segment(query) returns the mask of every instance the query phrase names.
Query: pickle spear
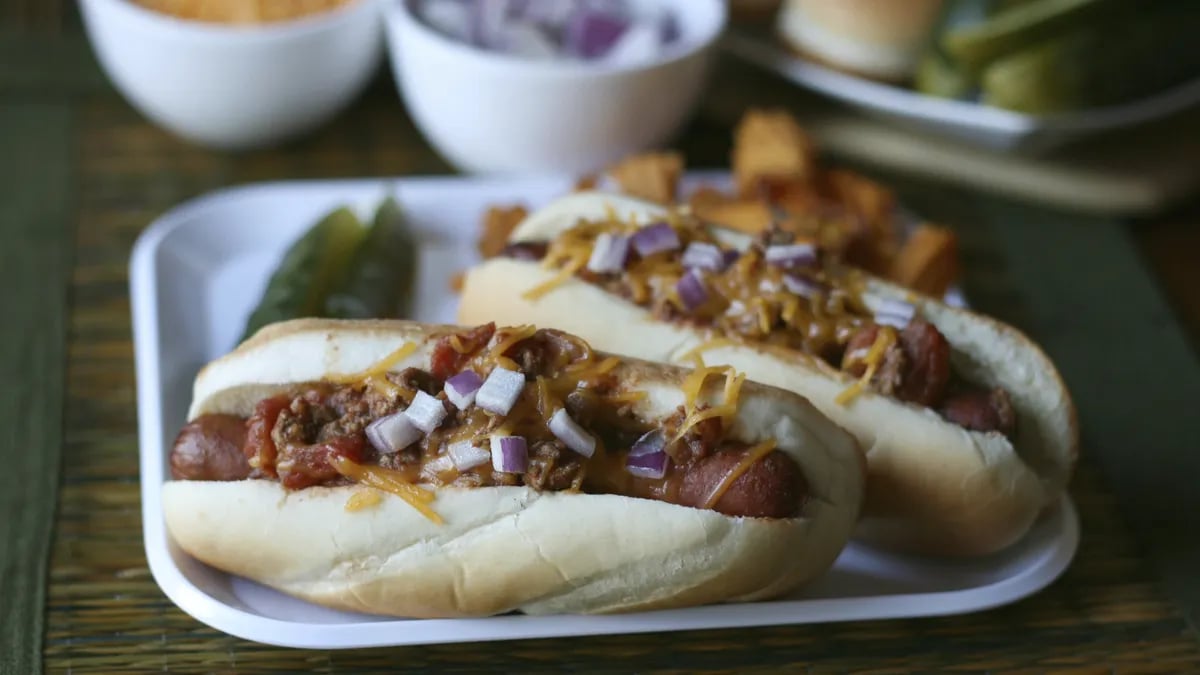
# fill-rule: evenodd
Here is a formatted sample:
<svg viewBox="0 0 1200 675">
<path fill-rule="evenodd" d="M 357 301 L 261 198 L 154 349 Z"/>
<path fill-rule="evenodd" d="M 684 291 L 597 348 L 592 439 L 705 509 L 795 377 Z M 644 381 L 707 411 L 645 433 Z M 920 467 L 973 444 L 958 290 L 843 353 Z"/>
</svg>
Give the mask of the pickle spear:
<svg viewBox="0 0 1200 675">
<path fill-rule="evenodd" d="M 417 271 L 417 244 L 400 206 L 394 198 L 389 197 L 377 209 L 370 229 L 358 247 L 340 283 L 324 304 L 327 317 L 351 319 L 382 318 L 409 315 L 412 291 Z"/>
<path fill-rule="evenodd" d="M 995 61 L 984 70 L 982 78 L 983 103 L 1031 114 L 1046 114 L 1121 103 L 1160 91 L 1200 75 L 1200 50 L 1194 47 L 1195 36 L 1200 34 L 1200 3 L 1195 0 L 1176 0 L 1171 2 L 1146 3 L 1118 16 L 1074 28 L 1058 36 Z"/>
<path fill-rule="evenodd" d="M 1062 32 L 1104 15 L 1110 11 L 1130 6 L 1130 0 L 1038 0 L 1014 5 L 980 23 L 953 29 L 943 35 L 941 45 L 950 57 L 966 68 L 978 71 L 995 59 L 1056 36 Z"/>
<path fill-rule="evenodd" d="M 259 303 L 248 319 L 243 340 L 267 324 L 288 319 L 320 316 L 323 312 L 326 299 L 333 286 L 344 274 L 356 248 L 366 233 L 366 229 L 350 209 L 342 207 L 328 214 L 292 244 L 271 277 Z"/>
</svg>

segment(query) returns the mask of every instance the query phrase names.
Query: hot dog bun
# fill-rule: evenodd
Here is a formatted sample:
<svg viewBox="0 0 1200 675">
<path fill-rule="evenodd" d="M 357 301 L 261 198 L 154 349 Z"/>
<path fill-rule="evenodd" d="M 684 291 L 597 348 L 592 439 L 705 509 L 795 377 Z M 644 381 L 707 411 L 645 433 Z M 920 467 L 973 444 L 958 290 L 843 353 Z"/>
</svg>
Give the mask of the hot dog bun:
<svg viewBox="0 0 1200 675">
<path fill-rule="evenodd" d="M 815 60 L 848 72 L 886 81 L 904 81 L 914 73 L 944 0 L 788 0 L 780 9 L 776 23 L 779 37 L 795 50 Z"/>
<path fill-rule="evenodd" d="M 857 532 L 858 537 L 897 549 L 936 554 L 975 555 L 990 553 L 1012 544 L 1026 532 L 1043 509 L 1056 501 L 1070 478 L 1078 449 L 1074 406 L 1054 366 L 1037 346 L 1013 327 L 929 298 L 916 298 L 919 313 L 944 333 L 952 348 L 955 367 L 976 383 L 1007 388 L 1020 421 L 1015 444 L 1001 434 L 970 431 L 943 419 L 933 410 L 867 391 L 845 406 L 833 400 L 854 381 L 844 373 L 800 352 L 732 345 L 707 350 L 702 353 L 707 364 L 730 364 L 753 380 L 797 391 L 858 439 L 868 456 L 869 477 L 863 520 Z M 466 278 L 460 310 L 460 320 L 479 321 L 498 316 L 555 327 L 580 335 L 598 348 L 661 362 L 684 362 L 684 355 L 710 338 L 686 325 L 658 321 L 641 307 L 573 277 L 534 302 L 523 298 L 522 293 L 554 277 L 535 263 L 497 257 L 473 269 Z M 512 241 L 551 239 L 581 219 L 603 219 L 611 207 L 622 218 L 648 222 L 665 214 L 662 207 L 626 197 L 581 192 L 562 199 L 533 214 L 513 232 Z M 869 304 L 886 298 L 913 299 L 907 290 L 879 280 L 870 280 L 865 294 Z M 745 246 L 749 239 L 739 233 L 720 231 L 717 236 L 730 245 Z"/>
<path fill-rule="evenodd" d="M 399 498 L 388 495 L 376 508 L 346 512 L 346 500 L 361 487 L 313 487 L 288 493 L 274 481 L 250 480 L 227 482 L 169 481 L 162 490 L 167 528 L 181 548 L 206 563 L 322 605 L 372 613 L 414 617 L 482 616 L 517 610 L 529 613 L 605 613 L 768 598 L 784 593 L 827 570 L 845 544 L 859 512 L 865 468 L 855 441 L 796 394 L 748 382 L 743 388 L 732 434 L 747 443 L 772 437 L 806 474 L 812 495 L 800 517 L 785 519 L 732 518 L 713 511 L 624 496 L 539 491 L 524 487 L 438 488 L 432 506 L 446 522 L 436 525 Z M 189 418 L 208 413 L 249 414 L 257 400 L 333 374 L 359 372 L 409 341 L 422 347 L 392 368 L 429 367 L 434 335 L 441 327 L 398 321 L 347 322 L 302 320 L 267 327 L 232 353 L 207 366 L 197 378 Z M 671 414 L 685 399 L 680 387 L 687 372 L 673 367 L 628 360 L 615 369 L 623 388 L 645 390 L 649 395 L 637 404 L 637 414 L 650 421 Z M 702 396 L 715 399 L 720 386 L 709 386 Z"/>
</svg>

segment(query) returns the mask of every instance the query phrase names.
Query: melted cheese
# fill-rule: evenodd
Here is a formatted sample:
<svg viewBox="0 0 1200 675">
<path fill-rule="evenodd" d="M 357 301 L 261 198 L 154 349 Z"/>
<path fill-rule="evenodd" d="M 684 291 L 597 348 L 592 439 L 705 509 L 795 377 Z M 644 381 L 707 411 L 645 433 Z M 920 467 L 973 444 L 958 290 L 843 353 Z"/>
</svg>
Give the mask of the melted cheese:
<svg viewBox="0 0 1200 675">
<path fill-rule="evenodd" d="M 452 349 L 453 349 L 460 354 L 464 354 L 471 350 L 468 345 L 464 344 L 460 336 L 456 333 L 452 333 L 449 337 L 449 343 Z"/>
<path fill-rule="evenodd" d="M 648 397 L 648 393 L 644 391 L 629 391 L 624 393 L 611 394 L 605 397 L 609 402 L 620 404 L 630 403 L 629 404 L 640 402 Z"/>
<path fill-rule="evenodd" d="M 370 488 L 366 488 L 361 490 L 357 491 L 348 498 L 345 504 L 344 509 L 349 512 L 354 512 L 362 510 L 378 505 L 382 500 L 382 496 L 377 490 Z"/>
<path fill-rule="evenodd" d="M 701 343 L 685 353 L 682 357 L 685 360 L 699 359 L 703 353 L 710 350 L 728 346 L 732 346 L 736 344 L 733 340 L 724 337 L 711 339 Z M 703 367 L 703 361 L 701 358 L 699 366 Z"/>
<path fill-rule="evenodd" d="M 504 358 L 504 354 L 510 349 L 518 343 L 532 336 L 536 333 L 536 327 L 532 325 L 524 325 L 509 329 L 506 336 L 495 345 L 488 353 L 488 357 L 493 360 Z M 508 363 L 513 363 L 510 359 Z"/>
<path fill-rule="evenodd" d="M 393 494 L 402 499 L 434 523 L 443 524 L 443 519 L 428 505 L 434 498 L 434 494 L 407 482 L 401 473 L 380 467 L 360 465 L 340 455 L 331 461 L 331 465 L 342 475 L 363 485 Z"/>
<path fill-rule="evenodd" d="M 522 294 L 522 298 L 532 301 L 537 300 L 567 281 L 578 271 L 584 267 L 590 255 L 586 250 L 578 253 L 551 279 L 528 290 Z"/>
<path fill-rule="evenodd" d="M 705 381 L 711 375 L 723 373 L 732 369 L 728 366 L 717 366 L 707 367 L 701 365 L 688 374 L 681 386 L 685 396 L 685 411 L 692 413 L 696 408 L 700 393 L 702 392 Z"/>
<path fill-rule="evenodd" d="M 860 379 L 843 391 L 834 399 L 838 405 L 846 405 L 865 390 L 876 373 L 884 355 L 888 347 L 895 343 L 895 332 L 887 327 L 880 327 L 875 340 L 870 348 L 862 359 L 867 367 Z M 855 363 L 857 356 L 852 352 L 849 364 Z"/>
<path fill-rule="evenodd" d="M 760 443 L 748 449 L 742 459 L 715 487 L 703 504 L 703 508 L 710 509 L 714 508 L 731 485 L 753 465 L 775 449 L 776 441 L 772 439 Z"/>
<path fill-rule="evenodd" d="M 326 376 L 324 380 L 338 384 L 356 384 L 367 381 L 376 376 L 382 377 L 397 364 L 418 350 L 417 343 L 408 342 L 401 346 L 361 372 L 349 374 L 331 374 Z"/>
</svg>

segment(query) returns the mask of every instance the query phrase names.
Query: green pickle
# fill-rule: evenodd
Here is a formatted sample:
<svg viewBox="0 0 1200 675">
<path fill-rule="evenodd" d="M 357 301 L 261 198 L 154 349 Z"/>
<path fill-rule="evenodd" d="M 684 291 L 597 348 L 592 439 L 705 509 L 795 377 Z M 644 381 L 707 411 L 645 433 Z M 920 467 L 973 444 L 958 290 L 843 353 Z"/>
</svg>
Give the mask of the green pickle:
<svg viewBox="0 0 1200 675">
<path fill-rule="evenodd" d="M 326 299 L 334 285 L 344 274 L 354 252 L 368 231 L 348 208 L 340 208 L 327 215 L 292 244 L 271 277 L 259 303 L 248 319 L 243 340 L 267 324 L 294 318 L 321 316 Z"/>
<path fill-rule="evenodd" d="M 1152 94 L 1200 75 L 1200 51 L 1192 44 L 1200 30 L 1200 0 L 1176 0 L 1171 2 L 1148 3 L 1117 16 L 1080 25 L 1053 38 L 994 61 L 982 73 L 982 101 L 990 105 L 1031 114 L 1053 114 L 1084 108 L 1118 104 Z"/>
<path fill-rule="evenodd" d="M 324 304 L 326 315 L 333 318 L 357 319 L 405 316 L 410 314 L 411 294 L 417 271 L 417 245 L 400 206 L 395 199 L 389 197 L 378 208 L 369 231 L 355 253 L 340 283 Z"/>
<path fill-rule="evenodd" d="M 942 35 L 941 44 L 946 53 L 964 68 L 979 71 L 996 59 L 1042 42 L 1072 28 L 1086 24 L 1111 12 L 1138 5 L 1130 0 L 1038 0 L 1013 4 L 982 22 L 950 29 Z"/>
</svg>

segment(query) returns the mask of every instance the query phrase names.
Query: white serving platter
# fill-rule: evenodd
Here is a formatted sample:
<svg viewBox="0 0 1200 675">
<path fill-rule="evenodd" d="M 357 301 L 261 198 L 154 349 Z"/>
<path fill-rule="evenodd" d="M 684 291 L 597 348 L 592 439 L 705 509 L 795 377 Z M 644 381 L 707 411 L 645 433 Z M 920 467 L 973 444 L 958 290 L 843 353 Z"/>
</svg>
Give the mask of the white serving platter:
<svg viewBox="0 0 1200 675">
<path fill-rule="evenodd" d="M 433 178 L 273 183 L 224 190 L 183 204 L 150 225 L 134 246 L 130 275 L 137 372 L 141 479 L 145 549 L 154 579 L 173 602 L 200 621 L 226 633 L 263 643 L 304 648 L 345 648 L 812 623 L 967 613 L 1013 602 L 1046 587 L 1066 569 L 1077 547 L 1079 531 L 1075 509 L 1067 498 L 1047 513 L 1022 541 L 998 555 L 966 562 L 886 554 L 854 543 L 845 550 L 830 573 L 794 596 L 770 602 L 720 605 L 612 616 L 504 616 L 463 620 L 404 620 L 327 610 L 211 568 L 185 555 L 168 539 L 161 510 L 161 486 L 168 477 L 167 453 L 185 417 L 192 380 L 202 364 L 232 349 L 279 255 L 301 232 L 334 207 L 347 203 L 366 216 L 387 193 L 398 196 L 421 242 L 415 318 L 445 323 L 454 320 L 457 300 L 450 287 L 451 276 L 473 263 L 480 216 L 489 204 L 523 202 L 534 207 L 570 190 L 569 178 L 512 179 Z"/>
<path fill-rule="evenodd" d="M 1019 113 L 973 102 L 936 98 L 903 87 L 877 82 L 835 70 L 796 56 L 767 34 L 743 30 L 731 30 L 722 40 L 723 48 L 745 60 L 772 71 L 805 88 L 895 123 L 910 126 L 994 150 L 1016 150 L 1032 153 L 1043 152 L 1090 135 L 1130 127 L 1166 117 L 1200 103 L 1200 78 L 1130 103 L 1055 115 L 1039 116 Z"/>
</svg>

